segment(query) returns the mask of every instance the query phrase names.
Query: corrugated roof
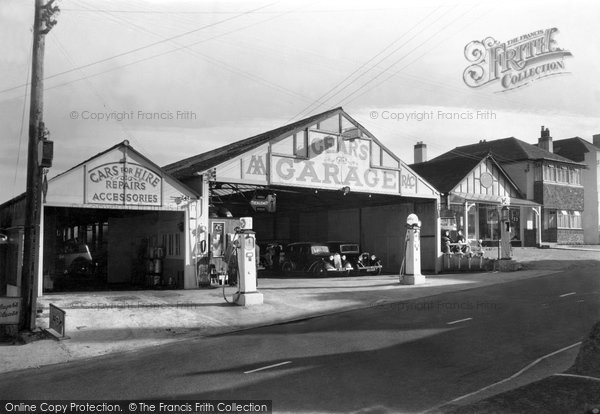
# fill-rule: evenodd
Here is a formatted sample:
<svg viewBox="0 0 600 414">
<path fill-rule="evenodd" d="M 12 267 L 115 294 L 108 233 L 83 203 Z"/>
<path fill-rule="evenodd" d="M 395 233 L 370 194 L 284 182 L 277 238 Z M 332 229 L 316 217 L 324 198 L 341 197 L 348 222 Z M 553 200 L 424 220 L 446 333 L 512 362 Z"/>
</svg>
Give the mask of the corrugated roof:
<svg viewBox="0 0 600 414">
<path fill-rule="evenodd" d="M 318 122 L 335 114 L 343 111 L 342 107 L 338 107 L 283 126 L 230 144 L 221 147 L 165 166 L 162 168 L 175 177 L 180 179 L 192 176 L 195 172 L 205 171 L 231 158 L 238 156 L 267 142 L 282 135 L 290 133 L 295 130 Z"/>
<path fill-rule="evenodd" d="M 550 152 L 528 143 L 513 137 L 488 141 L 481 141 L 478 143 L 458 147 L 437 157 L 432 160 L 442 160 L 459 158 L 466 159 L 467 155 L 481 157 L 491 152 L 498 163 L 508 163 L 516 161 L 529 160 L 547 160 L 570 164 L 580 164 L 576 162 L 557 154 Z"/>
<path fill-rule="evenodd" d="M 554 152 L 573 161 L 582 162 L 585 160 L 585 153 L 600 150 L 597 146 L 579 137 L 565 139 L 553 141 Z"/>
</svg>

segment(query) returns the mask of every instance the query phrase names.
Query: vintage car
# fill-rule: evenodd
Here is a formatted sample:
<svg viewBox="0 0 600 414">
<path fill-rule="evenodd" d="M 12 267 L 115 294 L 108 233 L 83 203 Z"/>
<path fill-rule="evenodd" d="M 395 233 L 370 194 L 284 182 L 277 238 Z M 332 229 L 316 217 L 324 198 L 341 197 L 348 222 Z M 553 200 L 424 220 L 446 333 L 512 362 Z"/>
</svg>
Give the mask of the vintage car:
<svg viewBox="0 0 600 414">
<path fill-rule="evenodd" d="M 65 243 L 63 247 L 59 249 L 58 259 L 60 267 L 65 275 L 78 276 L 87 276 L 91 275 L 94 269 L 94 265 L 89 248 L 86 244 L 77 243 L 72 240 L 70 240 Z"/>
<path fill-rule="evenodd" d="M 342 260 L 347 261 L 353 268 L 355 273 L 364 274 L 373 274 L 377 275 L 381 273 L 382 267 L 381 262 L 375 255 L 364 252 L 361 253 L 359 244 L 352 242 L 328 241 L 326 244 L 332 253 L 337 253 L 341 255 Z"/>
<path fill-rule="evenodd" d="M 339 253 L 331 252 L 325 243 L 313 242 L 298 242 L 289 244 L 285 248 L 283 262 L 281 268 L 284 274 L 289 275 L 295 272 L 308 273 L 315 276 L 336 275 L 340 276 L 349 274 L 352 269 L 351 264 L 343 259 Z"/>
</svg>

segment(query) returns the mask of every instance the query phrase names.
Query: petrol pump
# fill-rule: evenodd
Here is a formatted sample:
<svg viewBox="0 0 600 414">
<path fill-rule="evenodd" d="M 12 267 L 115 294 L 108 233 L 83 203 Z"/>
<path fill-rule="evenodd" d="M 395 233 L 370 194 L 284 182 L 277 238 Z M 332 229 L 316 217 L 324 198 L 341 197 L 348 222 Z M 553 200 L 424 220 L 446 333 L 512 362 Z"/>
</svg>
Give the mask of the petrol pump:
<svg viewBox="0 0 600 414">
<path fill-rule="evenodd" d="M 500 243 L 500 259 L 511 259 L 511 226 L 509 214 L 509 209 L 507 206 L 503 206 L 501 210 L 501 220 Z"/>
<path fill-rule="evenodd" d="M 256 261 L 260 259 L 256 257 L 256 243 L 255 234 L 252 230 L 252 217 L 242 217 L 240 220 L 240 226 L 235 238 L 234 243 L 237 250 L 238 270 L 238 292 L 234 293 L 233 300 L 234 303 L 241 306 L 258 305 L 263 304 L 263 294 L 257 291 L 257 284 Z"/>
<path fill-rule="evenodd" d="M 406 224 L 405 251 L 404 266 L 401 267 L 401 284 L 413 285 L 425 283 L 425 276 L 421 274 L 421 264 L 420 259 L 421 255 L 420 240 L 420 231 L 421 223 L 416 214 L 411 214 L 407 217 Z"/>
</svg>

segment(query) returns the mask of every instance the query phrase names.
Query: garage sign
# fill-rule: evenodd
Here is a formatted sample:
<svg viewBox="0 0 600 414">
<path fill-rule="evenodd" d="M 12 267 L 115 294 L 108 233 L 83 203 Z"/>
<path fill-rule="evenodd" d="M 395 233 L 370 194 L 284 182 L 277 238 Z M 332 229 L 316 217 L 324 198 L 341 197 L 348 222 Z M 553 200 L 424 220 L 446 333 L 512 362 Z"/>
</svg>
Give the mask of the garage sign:
<svg viewBox="0 0 600 414">
<path fill-rule="evenodd" d="M 85 169 L 85 204 L 92 204 L 128 205 L 149 206 L 162 206 L 162 188 L 163 180 L 161 175 L 141 165 L 134 163 L 113 162 Z"/>
<path fill-rule="evenodd" d="M 306 159 L 276 155 L 272 155 L 271 164 L 271 183 L 278 184 L 327 189 L 340 189 L 347 186 L 353 191 L 399 194 L 399 172 L 396 170 L 370 167 L 370 149 L 368 140 L 355 140 L 347 141 L 337 137 L 329 136 L 320 140 L 309 143 L 308 157 Z"/>
</svg>

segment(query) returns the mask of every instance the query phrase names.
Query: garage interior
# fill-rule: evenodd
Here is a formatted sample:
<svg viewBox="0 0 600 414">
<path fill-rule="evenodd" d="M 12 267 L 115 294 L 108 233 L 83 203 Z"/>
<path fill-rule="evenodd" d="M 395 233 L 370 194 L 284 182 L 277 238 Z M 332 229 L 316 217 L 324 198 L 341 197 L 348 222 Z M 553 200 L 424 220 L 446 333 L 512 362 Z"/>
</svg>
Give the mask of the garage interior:
<svg viewBox="0 0 600 414">
<path fill-rule="evenodd" d="M 43 289 L 44 293 L 53 292 L 64 292 L 161 288 L 183 289 L 184 256 L 185 252 L 184 223 L 184 212 L 98 208 L 50 207 L 46 206 L 44 212 Z"/>
<path fill-rule="evenodd" d="M 348 189 L 332 190 L 271 186 L 247 185 L 229 183 L 211 182 L 210 219 L 214 223 L 221 221 L 226 223 L 227 232 L 233 231 L 229 223 L 234 218 L 252 216 L 258 244 L 263 244 L 271 242 L 286 243 L 308 241 L 343 241 L 360 243 L 361 251 L 377 255 L 382 261 L 383 271 L 387 273 L 398 273 L 404 254 L 404 241 L 406 233 L 405 217 L 414 212 L 421 218 L 423 225 L 421 230 L 422 260 L 423 271 L 435 272 L 435 262 L 433 258 L 437 249 L 435 242 L 435 201 L 431 199 L 408 198 L 399 196 L 353 192 Z M 275 212 L 259 211 L 252 207 L 252 200 L 264 199 L 269 195 L 276 200 Z M 222 266 L 220 262 L 215 261 L 216 267 Z"/>
</svg>

